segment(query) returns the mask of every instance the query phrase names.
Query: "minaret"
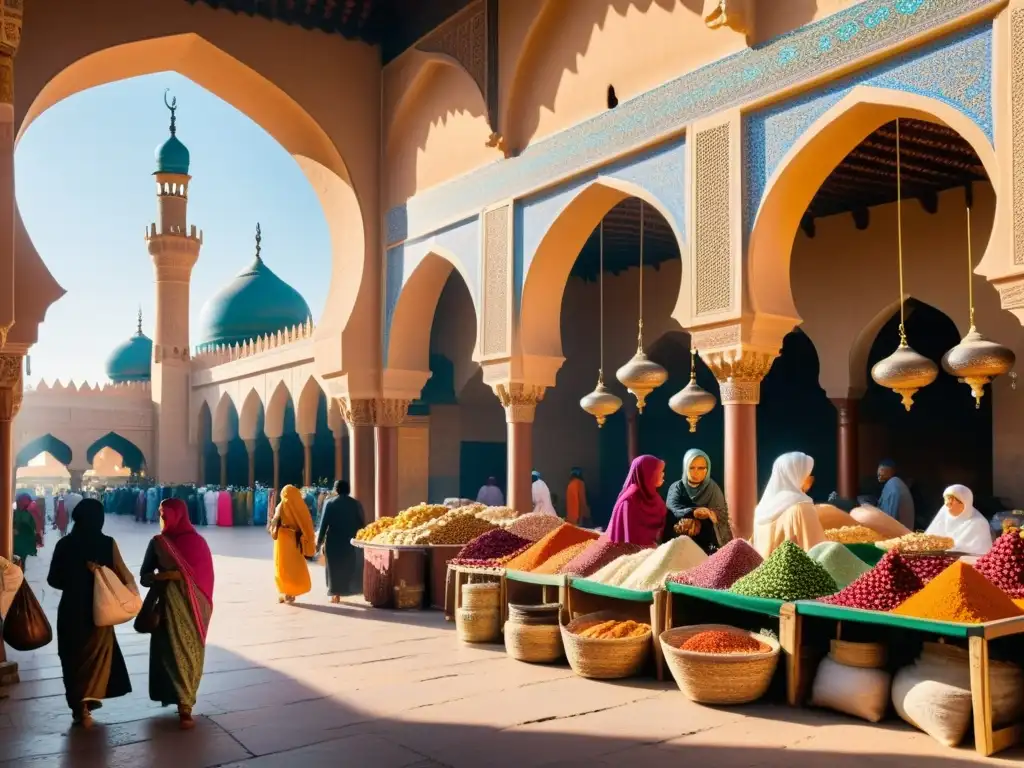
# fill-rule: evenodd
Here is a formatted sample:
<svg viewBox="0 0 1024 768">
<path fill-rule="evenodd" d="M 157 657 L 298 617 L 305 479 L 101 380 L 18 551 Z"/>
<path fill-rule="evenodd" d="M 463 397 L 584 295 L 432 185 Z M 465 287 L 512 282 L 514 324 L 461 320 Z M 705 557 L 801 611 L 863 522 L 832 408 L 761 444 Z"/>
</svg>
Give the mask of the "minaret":
<svg viewBox="0 0 1024 768">
<path fill-rule="evenodd" d="M 191 272 L 198 259 L 203 233 L 187 223 L 187 211 L 190 155 L 187 148 L 176 136 L 176 98 L 168 102 L 165 91 L 164 103 L 170 112 L 170 136 L 156 151 L 157 221 L 148 227 L 146 239 L 155 270 L 156 308 L 151 384 L 155 418 L 153 472 L 159 482 L 167 484 L 193 482 L 197 461 L 192 454 L 197 449 L 189 443 L 190 356 L 189 351 L 189 297 Z"/>
</svg>

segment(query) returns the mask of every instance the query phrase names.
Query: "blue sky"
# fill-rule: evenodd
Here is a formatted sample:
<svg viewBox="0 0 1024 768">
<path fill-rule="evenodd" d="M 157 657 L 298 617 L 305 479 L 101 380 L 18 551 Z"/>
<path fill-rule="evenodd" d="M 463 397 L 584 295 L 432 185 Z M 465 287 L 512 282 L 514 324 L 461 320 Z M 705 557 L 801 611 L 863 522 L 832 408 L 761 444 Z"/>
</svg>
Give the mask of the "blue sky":
<svg viewBox="0 0 1024 768">
<path fill-rule="evenodd" d="M 204 230 L 204 245 L 192 279 L 190 314 L 194 346 L 201 306 L 253 258 L 255 225 L 261 222 L 263 260 L 305 297 L 316 320 L 322 312 L 330 277 L 330 239 L 323 211 L 313 190 L 292 157 L 265 131 L 224 101 L 176 73 L 163 73 L 114 83 L 77 94 L 46 111 L 27 130 L 16 150 L 16 194 L 26 227 L 42 259 L 68 294 L 50 308 L 31 354 L 32 384 L 42 379 L 105 382 L 105 359 L 115 346 L 135 332 L 137 308 L 142 307 L 144 332 L 152 338 L 155 300 L 152 264 L 143 239 L 145 229 L 156 217 L 153 152 L 168 136 L 169 114 L 162 101 L 165 87 L 178 99 L 177 134 L 191 152 L 189 222 Z"/>
</svg>

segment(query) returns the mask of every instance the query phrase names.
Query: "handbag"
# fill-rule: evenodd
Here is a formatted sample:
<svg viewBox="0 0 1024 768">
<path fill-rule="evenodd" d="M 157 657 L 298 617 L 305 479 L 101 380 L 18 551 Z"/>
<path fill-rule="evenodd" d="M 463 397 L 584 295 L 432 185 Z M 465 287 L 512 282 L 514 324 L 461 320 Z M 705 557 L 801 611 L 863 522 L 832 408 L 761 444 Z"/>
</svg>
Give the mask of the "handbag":
<svg viewBox="0 0 1024 768">
<path fill-rule="evenodd" d="M 162 597 L 162 586 L 158 583 L 149 589 L 136 618 L 133 626 L 136 632 L 143 634 L 153 634 L 160 626 L 160 604 Z"/>
<path fill-rule="evenodd" d="M 33 651 L 48 645 L 53 639 L 52 628 L 42 608 L 30 587 L 28 582 L 24 581 L 19 588 L 3 623 L 3 640 L 16 651 Z"/>
<path fill-rule="evenodd" d="M 142 606 L 142 598 L 138 593 L 122 583 L 113 570 L 105 566 L 99 566 L 94 572 L 93 607 L 93 621 L 96 627 L 112 627 L 126 622 L 136 617 Z"/>
</svg>

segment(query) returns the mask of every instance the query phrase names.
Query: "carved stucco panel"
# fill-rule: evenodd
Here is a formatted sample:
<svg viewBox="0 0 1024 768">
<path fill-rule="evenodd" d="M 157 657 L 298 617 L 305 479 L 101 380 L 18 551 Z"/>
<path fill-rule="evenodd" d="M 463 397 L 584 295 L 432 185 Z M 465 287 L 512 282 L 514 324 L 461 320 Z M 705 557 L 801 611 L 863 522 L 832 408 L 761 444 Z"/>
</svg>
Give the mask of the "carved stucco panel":
<svg viewBox="0 0 1024 768">
<path fill-rule="evenodd" d="M 483 357 L 509 355 L 510 350 L 512 249 L 512 205 L 508 203 L 484 212 L 483 255 L 483 331 L 480 351 Z"/>
</svg>

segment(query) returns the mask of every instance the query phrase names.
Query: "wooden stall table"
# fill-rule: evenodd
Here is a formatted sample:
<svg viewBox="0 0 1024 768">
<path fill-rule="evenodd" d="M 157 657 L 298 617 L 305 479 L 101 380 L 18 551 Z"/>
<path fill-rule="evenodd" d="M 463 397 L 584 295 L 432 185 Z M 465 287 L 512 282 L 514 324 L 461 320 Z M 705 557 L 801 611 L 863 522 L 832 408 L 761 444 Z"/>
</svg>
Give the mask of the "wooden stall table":
<svg viewBox="0 0 1024 768">
<path fill-rule="evenodd" d="M 403 583 L 409 588 L 424 590 L 424 606 L 427 600 L 426 569 L 428 548 L 423 546 L 388 545 L 354 540 L 350 544 L 362 549 L 364 554 L 363 585 L 363 596 L 367 603 L 376 608 L 394 608 L 394 588 Z"/>
<path fill-rule="evenodd" d="M 503 627 L 507 614 L 505 607 L 505 571 L 501 568 L 490 568 L 474 566 L 448 565 L 447 569 L 446 590 L 444 610 L 446 620 L 450 621 L 454 620 L 456 610 L 462 607 L 462 588 L 465 584 L 490 582 L 499 584 L 499 605 L 502 611 L 501 622 Z"/>
<path fill-rule="evenodd" d="M 665 630 L 664 621 L 666 614 L 667 593 L 663 590 L 640 591 L 607 585 L 581 578 L 569 577 L 566 592 L 565 612 L 567 620 L 571 621 L 581 615 L 602 611 L 615 611 L 635 621 L 650 624 L 652 631 L 653 653 L 656 677 L 660 681 L 665 679 L 665 666 L 659 635 Z"/>
<path fill-rule="evenodd" d="M 428 545 L 428 555 L 427 570 L 429 577 L 429 608 L 443 611 L 446 609 L 448 588 L 448 562 L 455 557 L 464 545 Z"/>
<path fill-rule="evenodd" d="M 502 626 L 508 617 L 508 605 L 535 605 L 559 603 L 562 607 L 560 613 L 562 620 L 567 616 L 566 601 L 567 576 L 558 574 L 537 574 L 521 571 L 505 570 L 505 586 L 502 597 Z"/>
<path fill-rule="evenodd" d="M 1021 736 L 1021 724 L 994 729 L 989 670 L 990 643 L 1008 641 L 1012 638 L 1024 641 L 1024 616 L 979 624 L 966 624 L 928 620 L 826 604 L 818 601 L 798 601 L 790 606 L 794 610 L 793 632 L 797 643 L 804 645 L 834 634 L 836 625 L 869 625 L 890 630 L 900 645 L 911 647 L 906 641 L 907 632 L 968 641 L 972 702 L 976 751 L 983 756 L 989 756 L 1017 744 Z M 813 658 L 815 654 L 805 654 L 796 673 L 796 703 L 801 703 L 809 680 L 813 679 L 813 671 L 803 660 Z M 827 622 L 832 631 L 827 633 L 820 632 L 822 622 Z M 890 643 L 890 650 L 898 643 Z"/>
</svg>

